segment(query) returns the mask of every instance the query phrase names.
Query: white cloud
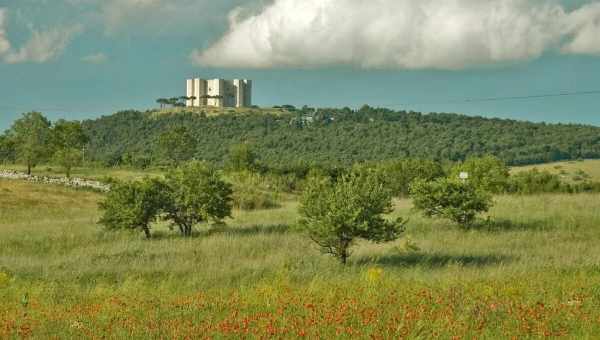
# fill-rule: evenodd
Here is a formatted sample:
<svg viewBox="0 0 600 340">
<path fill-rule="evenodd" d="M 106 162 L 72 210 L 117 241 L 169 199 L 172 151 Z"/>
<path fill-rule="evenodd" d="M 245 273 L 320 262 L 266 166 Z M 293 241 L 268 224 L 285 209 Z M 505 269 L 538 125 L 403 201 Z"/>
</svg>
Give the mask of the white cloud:
<svg viewBox="0 0 600 340">
<path fill-rule="evenodd" d="M 44 31 L 33 30 L 31 38 L 18 49 L 12 48 L 6 33 L 7 10 L 0 7 L 0 61 L 11 64 L 28 62 L 43 63 L 54 59 L 60 55 L 75 35 L 81 32 L 82 28 L 78 25 L 60 28 L 55 28 Z"/>
<path fill-rule="evenodd" d="M 108 58 L 106 54 L 102 53 L 95 53 L 97 54 L 93 54 L 83 57 L 81 60 L 84 62 L 92 64 L 102 64 L 107 62 Z"/>
<path fill-rule="evenodd" d="M 4 59 L 5 63 L 22 63 L 26 62 L 41 63 L 47 62 L 53 60 L 61 54 L 76 34 L 79 34 L 82 30 L 82 26 L 77 25 L 69 27 L 53 28 L 46 31 L 40 31 L 34 30 L 30 39 L 22 46 L 17 50 L 11 50 L 5 54 Z"/>
<path fill-rule="evenodd" d="M 10 43 L 6 35 L 5 27 L 6 25 L 6 9 L 2 8 L 0 8 L 0 56 L 10 50 Z"/>
<path fill-rule="evenodd" d="M 598 3 L 586 5 L 570 13 L 556 1 L 524 0 L 276 0 L 258 13 L 239 21 L 233 20 L 228 31 L 220 40 L 204 51 L 196 50 L 190 55 L 195 64 L 217 67 L 247 67 L 258 68 L 281 67 L 313 67 L 341 64 L 370 68 L 420 69 L 424 68 L 459 69 L 475 66 L 522 61 L 539 57 L 547 51 L 561 49 L 567 53 L 600 53 L 600 7 Z M 234 19 L 237 12 L 231 12 Z"/>
<path fill-rule="evenodd" d="M 596 3 L 581 8 L 575 11 L 570 15 L 568 20 L 569 30 L 572 35 L 572 39 L 570 42 L 563 46 L 562 51 L 566 53 L 600 55 L 600 3 Z"/>
</svg>

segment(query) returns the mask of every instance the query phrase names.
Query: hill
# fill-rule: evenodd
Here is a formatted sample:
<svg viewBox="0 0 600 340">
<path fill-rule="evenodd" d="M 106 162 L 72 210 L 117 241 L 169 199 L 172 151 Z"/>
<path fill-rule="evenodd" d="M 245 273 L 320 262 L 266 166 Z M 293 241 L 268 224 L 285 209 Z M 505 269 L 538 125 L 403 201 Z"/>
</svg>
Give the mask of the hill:
<svg viewBox="0 0 600 340">
<path fill-rule="evenodd" d="M 600 158 L 600 128 L 586 125 L 536 123 L 439 113 L 426 114 L 365 107 L 356 111 L 348 109 L 308 109 L 291 112 L 270 113 L 264 112 L 226 114 L 213 116 L 197 112 L 170 113 L 127 111 L 84 122 L 85 129 L 91 140 L 88 154 L 91 159 L 110 165 L 138 162 L 155 163 L 160 157 L 156 150 L 158 135 L 173 127 L 182 126 L 189 128 L 198 143 L 195 158 L 218 163 L 222 162 L 231 145 L 245 142 L 252 143 L 264 164 L 277 167 L 304 162 L 335 166 L 344 166 L 361 161 L 376 161 L 409 157 L 439 160 L 458 161 L 474 155 L 491 154 L 498 156 L 511 165 L 523 165 L 565 160 Z"/>
</svg>

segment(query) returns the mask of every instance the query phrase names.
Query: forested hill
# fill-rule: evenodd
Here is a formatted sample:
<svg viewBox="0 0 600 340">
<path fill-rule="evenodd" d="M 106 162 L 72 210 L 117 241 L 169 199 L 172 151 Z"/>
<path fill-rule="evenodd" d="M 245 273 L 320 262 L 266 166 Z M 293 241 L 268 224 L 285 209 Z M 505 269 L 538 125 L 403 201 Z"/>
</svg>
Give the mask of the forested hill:
<svg viewBox="0 0 600 340">
<path fill-rule="evenodd" d="M 160 114 L 153 112 L 126 111 L 84 122 L 84 127 L 91 140 L 88 155 L 95 160 L 109 164 L 157 161 L 160 157 L 156 147 L 159 135 L 172 128 L 186 126 L 197 141 L 196 159 L 202 159 L 218 163 L 222 162 L 232 144 L 251 143 L 263 164 L 271 166 L 284 166 L 301 162 L 318 163 L 326 165 L 346 165 L 359 161 L 395 159 L 407 157 L 459 161 L 471 155 L 493 154 L 513 165 L 539 163 L 559 160 L 589 158 L 600 158 L 600 128 L 592 126 L 536 123 L 475 117 L 453 114 L 424 114 L 366 107 L 356 111 L 345 109 L 324 109 L 316 111 L 309 109 L 292 113 L 272 114 L 227 114 L 209 118 L 198 113 Z"/>
</svg>

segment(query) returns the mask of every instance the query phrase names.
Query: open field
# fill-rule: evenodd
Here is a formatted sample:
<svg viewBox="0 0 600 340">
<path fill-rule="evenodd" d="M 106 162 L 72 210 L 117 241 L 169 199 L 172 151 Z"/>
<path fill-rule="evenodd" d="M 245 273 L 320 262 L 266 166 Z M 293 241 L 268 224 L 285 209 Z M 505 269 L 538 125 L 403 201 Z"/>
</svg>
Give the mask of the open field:
<svg viewBox="0 0 600 340">
<path fill-rule="evenodd" d="M 582 160 L 580 161 L 568 161 L 534 165 L 512 168 L 512 172 L 515 173 L 522 171 L 526 171 L 535 168 L 541 171 L 547 171 L 554 174 L 561 175 L 561 178 L 571 182 L 576 180 L 587 179 L 587 177 L 583 173 L 587 174 L 592 181 L 600 181 L 600 160 Z"/>
<path fill-rule="evenodd" d="M 570 161 L 522 166 L 512 167 L 510 172 L 515 173 L 524 171 L 528 171 L 535 168 L 541 171 L 548 171 L 551 173 L 559 175 L 564 179 L 568 181 L 573 181 L 577 176 L 581 176 L 580 171 L 584 172 L 590 177 L 582 176 L 593 181 L 600 181 L 600 160 L 582 160 L 580 161 Z M 165 171 L 158 168 L 151 168 L 143 170 L 133 168 L 119 167 L 112 168 L 98 167 L 79 167 L 73 169 L 72 176 L 98 180 L 108 177 L 125 180 L 138 179 L 147 176 L 159 176 Z M 53 165 L 41 165 L 33 168 L 33 173 L 37 175 L 63 176 L 64 174 L 60 167 Z M 27 167 L 21 165 L 7 164 L 0 164 L 0 169 L 7 169 L 25 172 Z"/>
<path fill-rule="evenodd" d="M 600 195 L 577 195 L 499 196 L 490 220 L 467 232 L 444 221 L 423 219 L 412 211 L 410 200 L 397 201 L 395 215 L 409 216 L 410 222 L 405 237 L 391 244 L 358 243 L 347 267 L 320 253 L 302 233 L 295 231 L 297 204 L 291 200 L 278 209 L 247 212 L 237 211 L 227 227 L 200 231 L 193 239 L 183 240 L 163 225 L 154 226 L 155 239 L 146 242 L 140 234 L 102 232 L 97 223 L 99 194 L 46 185 L 0 180 L 0 338 L 96 337 L 141 338 L 153 337 L 176 338 L 296 337 L 304 335 L 313 338 L 359 337 L 474 338 L 565 336 L 573 338 L 591 338 L 600 333 Z"/>
</svg>

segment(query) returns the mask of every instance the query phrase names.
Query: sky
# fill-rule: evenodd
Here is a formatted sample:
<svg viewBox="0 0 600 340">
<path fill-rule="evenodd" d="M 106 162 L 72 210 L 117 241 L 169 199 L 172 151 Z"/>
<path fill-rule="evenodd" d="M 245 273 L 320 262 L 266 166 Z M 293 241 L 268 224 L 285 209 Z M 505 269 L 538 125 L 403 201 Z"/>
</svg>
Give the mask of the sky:
<svg viewBox="0 0 600 340">
<path fill-rule="evenodd" d="M 301 106 L 358 108 L 364 104 L 400 110 L 455 113 L 541 122 L 600 124 L 600 1 L 577 0 L 156 0 L 0 0 L 0 131 L 5 129 L 24 112 L 39 110 L 52 119 L 90 119 L 122 110 L 156 108 L 156 98 L 185 95 L 185 78 L 245 78 L 253 80 L 253 102 L 261 106 L 289 104 Z"/>
</svg>

